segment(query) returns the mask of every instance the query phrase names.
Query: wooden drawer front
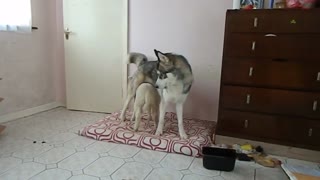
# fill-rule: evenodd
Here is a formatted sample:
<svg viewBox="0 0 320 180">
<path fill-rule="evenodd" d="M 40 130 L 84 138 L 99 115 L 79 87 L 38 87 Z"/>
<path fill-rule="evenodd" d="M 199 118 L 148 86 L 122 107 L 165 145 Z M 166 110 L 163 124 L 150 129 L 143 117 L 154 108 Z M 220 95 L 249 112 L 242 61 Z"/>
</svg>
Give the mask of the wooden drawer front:
<svg viewBox="0 0 320 180">
<path fill-rule="evenodd" d="M 228 11 L 227 16 L 228 32 L 256 32 L 279 33 L 320 33 L 320 23 L 319 19 L 320 14 L 320 10 L 313 10 L 309 11 L 299 10 L 275 10 L 271 12 L 267 12 L 264 10 L 260 10 L 256 11 Z"/>
<path fill-rule="evenodd" d="M 286 88 L 294 89 L 313 90 L 320 90 L 320 63 L 309 63 L 286 61 L 288 62 L 283 62 L 268 60 L 243 60 L 236 59 L 232 60 L 225 60 L 223 63 L 222 79 L 222 83 L 226 84 L 245 85 L 249 85 L 263 87 Z"/>
<path fill-rule="evenodd" d="M 271 113 L 287 115 L 293 115 L 319 119 L 320 117 L 320 110 L 319 106 L 320 98 L 320 93 L 309 93 L 293 91 L 281 90 L 268 89 L 256 88 L 251 88 L 236 86 L 223 86 L 221 94 L 221 103 L 222 107 L 226 108 L 265 113 Z"/>
<path fill-rule="evenodd" d="M 320 45 L 320 34 L 306 35 L 301 34 L 293 35 L 284 34 L 273 37 L 266 34 L 247 34 L 233 33 L 235 34 L 230 34 L 226 37 L 225 42 L 224 57 L 250 57 L 261 58 L 284 59 L 307 58 L 316 59 L 320 58 L 320 53 L 319 49 Z"/>
<path fill-rule="evenodd" d="M 281 140 L 287 140 L 290 136 L 290 132 L 285 132 L 288 130 L 283 128 L 288 126 L 284 123 L 288 123 L 284 121 L 282 122 L 277 122 L 277 118 L 273 116 L 269 116 L 255 113 L 243 112 L 235 111 L 222 110 L 220 113 L 218 123 L 218 133 L 221 132 L 230 133 L 233 135 L 243 134 L 249 136 L 255 136 L 258 138 L 269 138 Z"/>
<path fill-rule="evenodd" d="M 289 118 L 278 116 L 264 115 L 257 113 L 241 112 L 237 111 L 221 110 L 220 113 L 220 117 L 218 123 L 218 132 L 230 134 L 235 136 L 239 135 L 243 135 L 263 139 L 268 139 L 284 141 L 294 143 L 299 143 L 300 145 L 309 144 L 319 146 L 320 144 L 319 137 L 320 139 L 320 125 L 319 121 L 307 120 L 305 119 Z"/>
</svg>

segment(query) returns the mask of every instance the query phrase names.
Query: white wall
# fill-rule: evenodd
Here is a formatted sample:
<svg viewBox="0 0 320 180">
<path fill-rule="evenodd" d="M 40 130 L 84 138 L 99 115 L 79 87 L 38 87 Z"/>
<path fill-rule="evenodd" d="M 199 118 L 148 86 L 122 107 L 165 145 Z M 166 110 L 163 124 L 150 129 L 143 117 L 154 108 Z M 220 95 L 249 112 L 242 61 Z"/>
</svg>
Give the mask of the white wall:
<svg viewBox="0 0 320 180">
<path fill-rule="evenodd" d="M 232 8 L 232 0 L 151 0 L 135 0 L 129 2 L 129 52 L 135 51 L 144 53 L 151 57 L 154 57 L 153 50 L 155 48 L 165 52 L 174 52 L 184 55 L 189 61 L 193 69 L 195 81 L 185 107 L 185 116 L 201 119 L 210 120 L 217 120 L 218 99 L 219 95 L 221 67 L 223 47 L 224 31 L 226 9 Z M 131 73 L 136 69 L 132 68 Z"/>
</svg>

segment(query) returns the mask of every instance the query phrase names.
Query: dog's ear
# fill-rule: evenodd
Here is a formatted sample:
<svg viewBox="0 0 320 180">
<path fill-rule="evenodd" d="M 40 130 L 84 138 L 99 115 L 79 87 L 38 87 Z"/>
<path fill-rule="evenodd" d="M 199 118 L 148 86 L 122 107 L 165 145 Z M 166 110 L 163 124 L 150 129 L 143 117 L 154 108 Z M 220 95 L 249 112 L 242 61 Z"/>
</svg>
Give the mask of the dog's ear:
<svg viewBox="0 0 320 180">
<path fill-rule="evenodd" d="M 168 63 L 169 62 L 169 58 L 163 53 L 155 49 L 154 50 L 156 57 L 157 55 L 158 61 L 165 63 Z"/>
</svg>

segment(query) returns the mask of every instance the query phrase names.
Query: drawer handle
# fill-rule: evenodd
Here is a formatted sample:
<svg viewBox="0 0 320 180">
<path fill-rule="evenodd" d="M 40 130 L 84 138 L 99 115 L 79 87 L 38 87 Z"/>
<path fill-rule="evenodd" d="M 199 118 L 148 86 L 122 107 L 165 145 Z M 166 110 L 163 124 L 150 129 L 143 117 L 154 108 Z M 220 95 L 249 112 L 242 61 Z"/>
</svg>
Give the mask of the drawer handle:
<svg viewBox="0 0 320 180">
<path fill-rule="evenodd" d="M 249 70 L 249 76 L 252 77 L 253 73 L 253 69 L 254 71 L 253 67 L 250 67 Z"/>
<path fill-rule="evenodd" d="M 258 25 L 258 18 L 256 16 L 254 19 L 254 27 L 257 27 Z"/>
<path fill-rule="evenodd" d="M 317 75 L 317 81 L 319 81 L 320 83 L 320 72 L 318 72 Z"/>
<path fill-rule="evenodd" d="M 252 51 L 254 51 L 256 47 L 256 42 L 254 40 L 252 43 Z"/>
<path fill-rule="evenodd" d="M 265 37 L 277 37 L 277 35 L 275 34 L 266 34 Z"/>
<path fill-rule="evenodd" d="M 251 95 L 249 94 L 247 94 L 246 99 L 246 104 L 250 104 L 251 99 Z"/>
<path fill-rule="evenodd" d="M 313 129 L 311 127 L 308 132 L 308 136 L 311 137 L 313 132 Z"/>
<path fill-rule="evenodd" d="M 317 107 L 318 103 L 319 102 L 315 101 L 313 103 L 313 111 L 317 111 Z"/>
<path fill-rule="evenodd" d="M 248 120 L 245 120 L 244 125 L 245 128 L 248 128 Z"/>
</svg>

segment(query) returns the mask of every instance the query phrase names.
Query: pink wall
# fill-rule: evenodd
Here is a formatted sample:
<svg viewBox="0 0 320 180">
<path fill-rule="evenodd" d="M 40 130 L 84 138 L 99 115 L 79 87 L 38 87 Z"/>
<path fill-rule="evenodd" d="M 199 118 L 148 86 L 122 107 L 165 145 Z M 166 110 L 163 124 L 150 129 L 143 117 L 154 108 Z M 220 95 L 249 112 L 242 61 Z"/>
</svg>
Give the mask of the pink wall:
<svg viewBox="0 0 320 180">
<path fill-rule="evenodd" d="M 64 35 L 63 14 L 63 0 L 55 0 L 55 28 L 55 40 L 56 38 L 55 45 L 55 50 L 54 77 L 55 95 L 56 101 L 61 103 L 64 104 L 66 103 L 66 91 L 65 76 L 65 72 L 64 51 Z"/>
<path fill-rule="evenodd" d="M 129 50 L 142 52 L 154 58 L 153 52 L 154 48 L 183 54 L 188 58 L 193 68 L 195 78 L 195 82 L 185 107 L 185 115 L 201 119 L 216 120 L 219 88 L 225 14 L 225 10 L 232 7 L 232 1 L 204 0 L 135 0 L 129 2 Z M 14 112 L 57 101 L 65 104 L 65 79 L 64 64 L 62 0 L 47 1 L 39 0 L 32 0 L 33 10 L 33 24 L 40 28 L 29 35 L 0 32 L 0 77 L 5 78 L 0 83 L 0 94 L 7 99 L 0 105 L 0 115 Z M 136 67 L 132 66 L 131 71 Z"/>
<path fill-rule="evenodd" d="M 30 34 L 14 33 L 10 32 L 0 32 L 0 75 L 3 79 L 0 83 L 0 95 L 6 99 L 0 104 L 0 115 L 2 115 L 19 111 L 54 102 L 56 98 L 55 92 L 54 79 L 55 72 L 54 68 L 55 56 L 55 42 L 56 38 L 55 13 L 55 1 L 32 0 L 32 5 L 33 25 L 39 27 L 39 30 L 34 31 Z"/>
<path fill-rule="evenodd" d="M 217 120 L 218 97 L 220 85 L 220 73 L 222 57 L 225 16 L 226 9 L 232 8 L 232 0 L 173 0 L 135 0 L 129 2 L 129 52 L 135 51 L 144 53 L 154 58 L 153 49 L 156 48 L 165 52 L 173 52 L 183 54 L 189 61 L 194 71 L 195 81 L 188 99 L 185 105 L 185 116 L 201 119 L 210 120 Z M 131 74 L 135 69 L 131 64 Z"/>
</svg>

